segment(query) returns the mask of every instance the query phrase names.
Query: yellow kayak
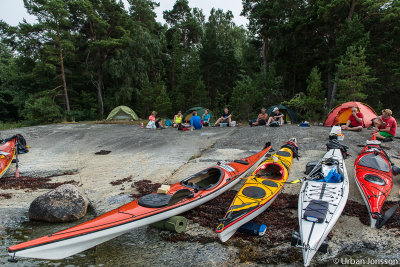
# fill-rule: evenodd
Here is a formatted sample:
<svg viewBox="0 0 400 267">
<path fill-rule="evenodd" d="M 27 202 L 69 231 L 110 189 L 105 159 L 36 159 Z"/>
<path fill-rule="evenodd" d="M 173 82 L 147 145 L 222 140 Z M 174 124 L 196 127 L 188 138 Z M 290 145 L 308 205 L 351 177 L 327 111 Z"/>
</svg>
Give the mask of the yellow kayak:
<svg viewBox="0 0 400 267">
<path fill-rule="evenodd" d="M 271 156 L 257 167 L 251 176 L 247 178 L 244 184 L 235 197 L 230 206 L 228 211 L 218 227 L 216 231 L 221 241 L 225 242 L 244 224 L 248 222 L 266 210 L 275 199 L 283 187 L 289 175 L 292 163 L 293 157 L 297 157 L 297 147 L 295 139 L 290 139 L 281 149 Z"/>
</svg>

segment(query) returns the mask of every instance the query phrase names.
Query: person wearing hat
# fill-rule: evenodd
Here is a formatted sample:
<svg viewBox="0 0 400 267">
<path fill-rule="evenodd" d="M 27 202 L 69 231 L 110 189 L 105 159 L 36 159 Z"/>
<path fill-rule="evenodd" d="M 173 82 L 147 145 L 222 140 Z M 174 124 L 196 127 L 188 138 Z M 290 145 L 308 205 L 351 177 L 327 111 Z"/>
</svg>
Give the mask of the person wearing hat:
<svg viewBox="0 0 400 267">
<path fill-rule="evenodd" d="M 382 114 L 383 115 L 378 117 L 373 120 L 375 127 L 375 129 L 378 129 L 372 134 L 375 134 L 376 139 L 386 141 L 392 141 L 394 136 L 396 135 L 397 127 L 397 123 L 393 116 L 392 115 L 392 111 L 389 109 L 386 109 L 382 110 Z"/>
<path fill-rule="evenodd" d="M 283 125 L 284 123 L 283 117 L 284 115 L 280 112 L 278 107 L 274 107 L 272 115 L 269 118 L 266 126 L 270 126 L 271 122 L 278 123 L 280 124 L 278 125 Z"/>
</svg>

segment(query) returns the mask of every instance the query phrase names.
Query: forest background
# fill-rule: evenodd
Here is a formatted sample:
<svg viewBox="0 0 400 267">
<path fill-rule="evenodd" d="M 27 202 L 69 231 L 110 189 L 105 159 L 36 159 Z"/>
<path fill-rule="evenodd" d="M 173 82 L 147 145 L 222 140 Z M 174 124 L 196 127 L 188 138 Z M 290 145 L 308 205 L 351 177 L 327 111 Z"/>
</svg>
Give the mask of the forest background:
<svg viewBox="0 0 400 267">
<path fill-rule="evenodd" d="M 29 14 L 36 16 L 38 22 L 30 23 L 24 21 L 15 27 L 0 20 L 0 122 L 5 123 L 17 123 L 28 125 L 57 122 L 63 120 L 98 120 L 104 118 L 117 105 L 128 105 L 142 118 L 147 118 L 153 109 L 162 117 L 171 117 L 179 110 L 183 111 L 194 106 L 204 106 L 219 115 L 225 106 L 230 108 L 236 120 L 253 119 L 261 108 L 282 103 L 294 109 L 305 119 L 320 122 L 334 105 L 351 100 L 361 101 L 370 105 L 379 113 L 382 108 L 392 108 L 395 118 L 400 109 L 400 0 L 244 0 L 242 13 L 249 21 L 247 27 L 235 25 L 232 12 L 213 8 L 209 15 L 195 7 L 190 7 L 187 0 L 177 0 L 172 9 L 163 12 L 165 24 L 156 21 L 155 9 L 159 3 L 149 0 L 128 0 L 129 7 L 116 0 L 23 0 Z"/>
</svg>

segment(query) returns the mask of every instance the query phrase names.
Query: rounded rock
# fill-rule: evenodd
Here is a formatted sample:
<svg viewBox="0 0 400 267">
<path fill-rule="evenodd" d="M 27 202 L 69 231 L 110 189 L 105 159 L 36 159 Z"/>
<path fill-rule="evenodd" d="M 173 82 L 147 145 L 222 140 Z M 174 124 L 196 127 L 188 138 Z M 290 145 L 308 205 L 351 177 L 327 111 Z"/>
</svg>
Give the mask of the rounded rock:
<svg viewBox="0 0 400 267">
<path fill-rule="evenodd" d="M 86 213 L 88 205 L 88 201 L 74 185 L 68 184 L 64 184 L 36 198 L 31 204 L 29 210 L 29 218 L 33 220 L 51 222 L 69 222 L 77 220 L 83 217 Z"/>
</svg>

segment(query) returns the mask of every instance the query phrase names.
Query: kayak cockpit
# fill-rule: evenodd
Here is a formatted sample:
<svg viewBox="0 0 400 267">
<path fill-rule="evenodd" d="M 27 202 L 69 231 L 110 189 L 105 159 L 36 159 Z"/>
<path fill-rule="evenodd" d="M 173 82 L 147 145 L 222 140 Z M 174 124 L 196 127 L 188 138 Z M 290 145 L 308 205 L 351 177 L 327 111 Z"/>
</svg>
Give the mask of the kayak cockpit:
<svg viewBox="0 0 400 267">
<path fill-rule="evenodd" d="M 166 206 L 170 206 L 174 205 L 184 199 L 192 196 L 192 192 L 190 190 L 186 189 L 181 189 L 177 191 L 172 195 L 168 194 L 158 194 L 160 193 L 151 194 L 140 197 L 138 201 L 138 205 L 149 208 L 160 208 Z"/>
<path fill-rule="evenodd" d="M 217 185 L 218 185 L 221 180 L 223 177 L 223 171 L 219 168 L 209 168 L 189 177 L 185 179 L 181 182 L 182 185 L 193 189 L 202 190 L 207 190 L 211 189 Z"/>
<path fill-rule="evenodd" d="M 284 169 L 281 165 L 274 163 L 269 163 L 262 165 L 255 173 L 255 174 L 257 177 L 266 178 L 274 180 L 281 180 L 284 176 Z"/>
</svg>

